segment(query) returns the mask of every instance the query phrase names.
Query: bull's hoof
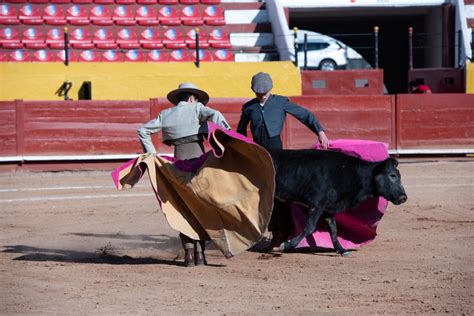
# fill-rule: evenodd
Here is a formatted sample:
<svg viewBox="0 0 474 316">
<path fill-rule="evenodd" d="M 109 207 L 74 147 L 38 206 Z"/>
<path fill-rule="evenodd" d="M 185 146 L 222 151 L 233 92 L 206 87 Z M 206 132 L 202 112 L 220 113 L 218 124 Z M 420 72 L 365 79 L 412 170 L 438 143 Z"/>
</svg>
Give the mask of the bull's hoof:
<svg viewBox="0 0 474 316">
<path fill-rule="evenodd" d="M 341 252 L 340 255 L 344 257 L 347 257 L 351 255 L 352 254 L 348 251 L 343 251 L 345 252 Z"/>
<path fill-rule="evenodd" d="M 282 253 L 286 251 L 288 248 L 287 244 L 289 243 L 286 242 L 284 242 L 280 244 L 279 249 L 281 253 L 282 251 Z"/>
</svg>

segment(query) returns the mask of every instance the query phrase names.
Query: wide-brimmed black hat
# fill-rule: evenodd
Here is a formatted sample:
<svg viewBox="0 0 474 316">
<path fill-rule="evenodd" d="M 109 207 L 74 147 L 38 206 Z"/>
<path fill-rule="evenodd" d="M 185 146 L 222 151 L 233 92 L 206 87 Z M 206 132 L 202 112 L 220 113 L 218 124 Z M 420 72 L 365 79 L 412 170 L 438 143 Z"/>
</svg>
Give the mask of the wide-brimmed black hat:
<svg viewBox="0 0 474 316">
<path fill-rule="evenodd" d="M 205 91 L 201 90 L 193 84 L 191 83 L 183 83 L 179 84 L 178 89 L 176 89 L 168 93 L 167 98 L 171 103 L 175 104 L 175 105 L 179 103 L 178 99 L 178 95 L 181 93 L 191 93 L 197 96 L 199 102 L 205 105 L 207 104 L 209 100 L 209 96 Z"/>
</svg>

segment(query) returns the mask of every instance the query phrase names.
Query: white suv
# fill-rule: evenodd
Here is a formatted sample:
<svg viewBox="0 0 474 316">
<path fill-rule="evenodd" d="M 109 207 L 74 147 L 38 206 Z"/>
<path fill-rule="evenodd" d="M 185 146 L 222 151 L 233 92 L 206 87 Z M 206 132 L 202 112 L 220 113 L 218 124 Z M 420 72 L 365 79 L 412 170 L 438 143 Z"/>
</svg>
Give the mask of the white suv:
<svg viewBox="0 0 474 316">
<path fill-rule="evenodd" d="M 316 69 L 330 71 L 338 69 L 344 69 L 347 64 L 347 46 L 340 42 L 328 36 L 322 35 L 318 33 L 306 31 L 298 31 L 297 44 L 298 67 L 303 68 L 304 66 L 304 34 L 307 33 L 307 69 Z"/>
</svg>

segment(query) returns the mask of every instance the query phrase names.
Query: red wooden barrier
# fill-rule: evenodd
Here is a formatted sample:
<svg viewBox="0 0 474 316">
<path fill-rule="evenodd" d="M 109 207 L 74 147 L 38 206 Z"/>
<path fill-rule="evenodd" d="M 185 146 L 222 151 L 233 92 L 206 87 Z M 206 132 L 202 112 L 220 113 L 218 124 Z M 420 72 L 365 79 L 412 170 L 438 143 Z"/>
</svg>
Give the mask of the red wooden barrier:
<svg viewBox="0 0 474 316">
<path fill-rule="evenodd" d="M 317 117 L 325 129 L 329 139 L 362 139 L 378 141 L 388 143 L 391 149 L 396 149 L 395 136 L 395 100 L 394 96 L 382 96 L 323 96 L 291 97 L 291 101 L 295 103 L 303 106 L 313 112 Z M 287 122 L 287 148 L 308 148 L 314 144 L 317 139 L 313 133 L 302 124 L 290 116 Z"/>
<path fill-rule="evenodd" d="M 383 69 L 369 69 L 367 70 L 356 70 L 334 71 L 301 71 L 302 85 L 302 94 L 305 95 L 384 95 L 383 76 Z"/>
<path fill-rule="evenodd" d="M 0 101 L 0 156 L 16 156 L 17 148 L 16 137 L 17 139 L 16 122 L 16 108 L 15 101 Z"/>
<path fill-rule="evenodd" d="M 397 142 L 399 151 L 408 149 L 415 150 L 453 150 L 462 151 L 468 148 L 471 153 L 474 149 L 474 95 L 464 94 L 438 94 L 408 95 L 397 95 Z"/>
</svg>

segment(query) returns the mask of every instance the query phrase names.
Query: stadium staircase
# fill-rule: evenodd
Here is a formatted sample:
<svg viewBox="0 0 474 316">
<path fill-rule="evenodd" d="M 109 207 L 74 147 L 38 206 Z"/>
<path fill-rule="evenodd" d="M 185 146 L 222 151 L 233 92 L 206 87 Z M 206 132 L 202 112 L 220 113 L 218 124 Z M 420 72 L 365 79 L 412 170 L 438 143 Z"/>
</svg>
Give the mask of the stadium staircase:
<svg viewBox="0 0 474 316">
<path fill-rule="evenodd" d="M 276 59 L 273 47 L 273 35 L 264 3 L 254 1 L 240 2 L 221 0 L 8 0 L 0 2 L 0 62 L 65 62 L 64 32 L 66 28 L 69 41 L 69 62 L 171 62 L 196 61 L 196 31 L 199 35 L 199 61 L 263 61 Z"/>
</svg>

